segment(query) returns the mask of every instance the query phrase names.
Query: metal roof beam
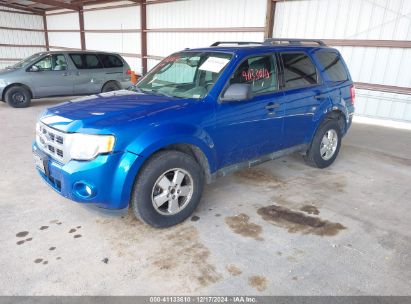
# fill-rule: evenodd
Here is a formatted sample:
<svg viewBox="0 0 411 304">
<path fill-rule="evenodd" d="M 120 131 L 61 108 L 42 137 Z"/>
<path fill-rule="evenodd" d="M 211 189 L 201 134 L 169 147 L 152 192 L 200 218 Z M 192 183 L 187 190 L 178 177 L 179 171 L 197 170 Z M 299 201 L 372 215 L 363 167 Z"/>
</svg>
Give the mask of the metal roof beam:
<svg viewBox="0 0 411 304">
<path fill-rule="evenodd" d="M 59 9 L 68 9 L 78 11 L 80 10 L 80 6 L 71 4 L 70 3 L 62 2 L 54 0 L 30 0 L 30 1 L 51 6 L 53 6 Z"/>
</svg>

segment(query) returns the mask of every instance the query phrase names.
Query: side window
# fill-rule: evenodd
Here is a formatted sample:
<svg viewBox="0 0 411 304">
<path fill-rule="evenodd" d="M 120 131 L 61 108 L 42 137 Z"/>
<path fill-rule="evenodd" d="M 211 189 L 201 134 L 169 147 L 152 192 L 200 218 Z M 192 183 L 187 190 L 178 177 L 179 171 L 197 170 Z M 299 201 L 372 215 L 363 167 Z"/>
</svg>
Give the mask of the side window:
<svg viewBox="0 0 411 304">
<path fill-rule="evenodd" d="M 103 67 L 97 55 L 93 54 L 70 54 L 70 57 L 75 65 L 78 69 L 98 69 Z"/>
<path fill-rule="evenodd" d="M 52 68 L 52 64 L 51 57 L 53 56 L 49 55 L 39 61 L 32 65 L 38 69 L 36 70 L 45 71 L 50 71 Z"/>
<path fill-rule="evenodd" d="M 96 69 L 101 68 L 103 67 L 100 61 L 97 56 L 98 55 L 92 54 L 85 54 L 84 56 L 83 54 L 85 61 L 84 59 L 85 63 L 87 69 Z"/>
<path fill-rule="evenodd" d="M 313 85 L 318 83 L 317 78 L 317 74 L 316 69 L 310 58 L 304 53 L 282 53 L 281 56 L 283 62 L 284 68 L 284 75 L 285 87 L 286 89 L 293 88 L 308 86 Z"/>
<path fill-rule="evenodd" d="M 103 54 L 99 54 L 98 56 L 100 60 L 105 68 L 112 68 L 123 67 L 123 63 L 117 56 L 113 55 Z"/>
<path fill-rule="evenodd" d="M 63 70 L 67 70 L 67 64 L 65 56 L 61 54 L 57 54 L 52 56 L 52 62 L 53 70 L 59 71 Z"/>
<path fill-rule="evenodd" d="M 54 55 L 49 55 L 37 62 L 32 66 L 35 66 L 38 70 L 43 71 L 57 71 L 66 70 L 67 68 L 67 63 L 64 55 L 60 54 L 52 54 Z"/>
<path fill-rule="evenodd" d="M 259 94 L 270 92 L 278 90 L 277 70 L 273 55 L 266 55 L 264 56 L 259 56 L 251 57 L 245 60 L 237 69 L 232 76 L 230 80 L 230 84 L 237 83 L 243 83 L 250 84 L 252 89 L 252 93 Z"/>
<path fill-rule="evenodd" d="M 348 79 L 348 75 L 339 55 L 335 52 L 319 51 L 315 55 L 321 64 L 322 68 L 321 72 L 325 74 L 330 81 L 337 82 L 344 81 Z"/>
<path fill-rule="evenodd" d="M 82 60 L 82 56 L 79 54 L 70 54 L 70 57 L 75 65 L 78 69 L 84 69 Z"/>
</svg>

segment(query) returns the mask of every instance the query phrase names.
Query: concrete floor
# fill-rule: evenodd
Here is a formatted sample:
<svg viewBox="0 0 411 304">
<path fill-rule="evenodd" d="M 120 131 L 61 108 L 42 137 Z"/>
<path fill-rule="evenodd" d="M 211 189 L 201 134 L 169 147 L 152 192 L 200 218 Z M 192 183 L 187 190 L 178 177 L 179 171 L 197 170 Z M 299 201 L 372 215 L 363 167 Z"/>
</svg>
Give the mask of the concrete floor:
<svg viewBox="0 0 411 304">
<path fill-rule="evenodd" d="M 43 183 L 34 170 L 30 147 L 37 115 L 44 107 L 56 104 L 56 99 L 34 101 L 31 108 L 13 109 L 0 102 L 1 133 L 0 166 L 0 265 L 0 295 L 165 295 L 169 294 L 236 295 L 411 295 L 411 233 L 409 216 L 411 212 L 411 132 L 355 124 L 344 141 L 339 157 L 333 166 L 324 170 L 307 167 L 297 154 L 219 179 L 217 183 L 207 186 L 201 203 L 193 219 L 168 230 L 155 230 L 140 223 L 125 211 L 110 212 L 77 204 L 62 198 Z"/>
</svg>

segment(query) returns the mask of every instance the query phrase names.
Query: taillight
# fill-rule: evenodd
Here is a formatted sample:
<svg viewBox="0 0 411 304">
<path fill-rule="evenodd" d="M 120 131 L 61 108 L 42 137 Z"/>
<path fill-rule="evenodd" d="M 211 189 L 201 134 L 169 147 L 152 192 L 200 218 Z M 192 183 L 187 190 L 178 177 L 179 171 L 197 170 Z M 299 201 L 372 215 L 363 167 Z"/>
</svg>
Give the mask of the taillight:
<svg viewBox="0 0 411 304">
<path fill-rule="evenodd" d="M 131 71 L 132 73 L 131 69 L 128 69 L 126 72 L 127 75 L 131 75 Z"/>
<path fill-rule="evenodd" d="M 350 92 L 351 102 L 353 105 L 355 101 L 355 88 L 353 84 L 350 88 Z"/>
</svg>

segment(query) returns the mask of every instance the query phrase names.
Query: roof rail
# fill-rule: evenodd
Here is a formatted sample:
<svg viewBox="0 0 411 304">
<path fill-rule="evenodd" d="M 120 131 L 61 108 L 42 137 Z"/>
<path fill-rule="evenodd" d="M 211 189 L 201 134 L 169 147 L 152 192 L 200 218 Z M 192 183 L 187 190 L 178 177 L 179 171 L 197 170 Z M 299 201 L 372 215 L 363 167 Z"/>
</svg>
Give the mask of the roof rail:
<svg viewBox="0 0 411 304">
<path fill-rule="evenodd" d="M 278 43 L 284 42 L 288 42 L 289 44 L 296 45 L 300 45 L 304 42 L 311 42 L 316 43 L 322 46 L 326 46 L 326 45 L 322 40 L 312 39 L 306 39 L 288 38 L 269 38 L 265 39 L 263 44 L 266 45 L 270 45 L 274 43 L 272 42 L 280 42 Z"/>
<path fill-rule="evenodd" d="M 241 41 L 218 41 L 214 43 L 210 46 L 218 46 L 222 44 L 228 44 L 245 45 L 255 44 L 262 45 L 265 43 L 259 42 Z"/>
</svg>

